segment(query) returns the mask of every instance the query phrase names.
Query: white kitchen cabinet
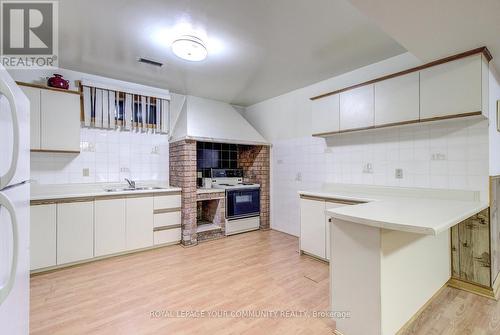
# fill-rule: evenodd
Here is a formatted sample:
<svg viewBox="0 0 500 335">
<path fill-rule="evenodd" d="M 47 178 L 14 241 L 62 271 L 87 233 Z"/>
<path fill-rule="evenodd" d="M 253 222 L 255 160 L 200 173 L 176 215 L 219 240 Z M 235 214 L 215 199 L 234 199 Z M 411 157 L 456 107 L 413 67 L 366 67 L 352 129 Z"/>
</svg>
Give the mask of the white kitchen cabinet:
<svg viewBox="0 0 500 335">
<path fill-rule="evenodd" d="M 372 127 L 374 124 L 374 85 L 370 84 L 346 91 L 340 93 L 340 130 L 352 130 L 361 128 Z"/>
<path fill-rule="evenodd" d="M 165 230 L 157 231 L 154 232 L 154 245 L 168 244 L 177 243 L 182 240 L 181 232 L 181 228 L 176 228 L 174 229 L 169 229 Z"/>
<path fill-rule="evenodd" d="M 41 112 L 40 108 L 41 100 L 41 96 L 40 89 L 32 87 L 24 86 L 20 86 L 30 102 L 30 149 L 35 150 L 41 150 L 41 137 L 40 133 L 41 129 Z"/>
<path fill-rule="evenodd" d="M 126 198 L 126 245 L 128 250 L 143 248 L 153 246 L 153 220 L 154 197 L 141 197 L 139 198 Z"/>
<path fill-rule="evenodd" d="M 375 122 L 375 126 L 412 121 L 419 121 L 419 115 L 420 105 L 419 98 L 419 72 L 414 72 L 409 74 L 392 78 L 387 80 L 381 81 L 374 84 Z"/>
<path fill-rule="evenodd" d="M 487 117 L 487 103 L 483 103 L 484 98 L 483 95 L 487 95 L 488 86 L 487 82 L 484 78 L 488 64 L 483 59 L 483 55 L 475 55 L 425 69 L 420 72 L 420 102 L 421 106 L 420 119 L 428 119 L 451 116 L 474 112 L 482 112 Z"/>
<path fill-rule="evenodd" d="M 95 237 L 94 241 L 95 249 L 95 257 L 122 252 L 126 250 L 126 199 L 106 199 L 104 200 L 95 200 Z"/>
<path fill-rule="evenodd" d="M 93 212 L 94 204 L 93 200 L 88 202 L 83 202 L 63 203 L 57 204 L 57 265 L 89 259 L 94 256 L 94 210 Z"/>
<path fill-rule="evenodd" d="M 80 115 L 81 111 L 80 102 L 80 95 L 74 91 L 60 91 L 46 88 L 38 87 L 36 85 L 19 83 L 19 85 L 30 101 L 30 130 L 31 142 L 30 149 L 37 151 L 56 151 L 80 152 Z"/>
<path fill-rule="evenodd" d="M 322 259 L 330 260 L 330 230 L 331 226 L 330 219 L 326 214 L 326 210 L 340 207 L 350 205 L 350 203 L 339 203 L 324 199 L 317 199 L 301 198 L 300 203 L 300 209 L 301 213 L 300 222 L 300 250 L 310 255 L 318 257 Z"/>
<path fill-rule="evenodd" d="M 325 246 L 326 239 L 325 220 L 325 201 L 321 201 L 306 199 L 301 199 L 300 204 L 300 218 L 301 222 L 300 229 L 300 250 L 308 254 L 322 258 L 322 259 L 326 259 Z"/>
<path fill-rule="evenodd" d="M 66 151 L 80 152 L 80 95 L 41 89 L 41 147 L 43 150 Z"/>
<path fill-rule="evenodd" d="M 56 253 L 56 204 L 49 204 L 47 205 L 36 205 L 30 207 L 30 269 L 34 270 L 54 266 L 57 264 Z"/>
<path fill-rule="evenodd" d="M 331 222 L 331 218 L 329 217 L 325 214 L 325 219 L 324 221 L 326 226 L 325 229 L 326 234 L 325 243 L 325 249 L 326 259 L 330 261 L 330 254 L 331 250 L 330 245 L 330 236 Z M 346 204 L 336 203 L 328 201 L 325 201 L 325 210 L 327 210 L 344 206 L 346 206 Z"/>
<path fill-rule="evenodd" d="M 339 131 L 340 127 L 340 103 L 338 93 L 330 96 L 312 101 L 312 134 L 319 134 Z"/>
</svg>

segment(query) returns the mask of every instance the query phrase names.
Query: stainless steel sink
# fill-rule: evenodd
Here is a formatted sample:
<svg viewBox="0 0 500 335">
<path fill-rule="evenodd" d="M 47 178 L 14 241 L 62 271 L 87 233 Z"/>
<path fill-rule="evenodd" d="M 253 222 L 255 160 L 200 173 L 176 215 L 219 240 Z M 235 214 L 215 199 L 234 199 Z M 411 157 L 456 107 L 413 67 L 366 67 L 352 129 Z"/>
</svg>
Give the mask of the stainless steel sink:
<svg viewBox="0 0 500 335">
<path fill-rule="evenodd" d="M 165 189 L 161 187 L 137 187 L 135 188 L 109 188 L 105 189 L 105 192 L 120 192 L 135 191 L 154 190 L 156 190 Z"/>
<path fill-rule="evenodd" d="M 165 189 L 162 187 L 138 187 L 133 190 L 156 190 Z"/>
</svg>

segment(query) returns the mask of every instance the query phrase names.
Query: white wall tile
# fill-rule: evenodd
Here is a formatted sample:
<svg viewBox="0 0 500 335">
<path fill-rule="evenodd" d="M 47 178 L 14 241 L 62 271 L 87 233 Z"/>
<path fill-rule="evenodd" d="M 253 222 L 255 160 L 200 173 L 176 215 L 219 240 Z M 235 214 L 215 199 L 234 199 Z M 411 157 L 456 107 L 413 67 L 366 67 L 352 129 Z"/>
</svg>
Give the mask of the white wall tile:
<svg viewBox="0 0 500 335">
<path fill-rule="evenodd" d="M 440 122 L 383 129 L 362 133 L 343 134 L 325 139 L 308 137 L 276 140 L 272 148 L 272 207 L 274 220 L 284 221 L 292 227 L 299 227 L 299 214 L 289 210 L 299 208 L 297 190 L 319 188 L 324 183 L 349 183 L 409 187 L 476 190 L 481 192 L 482 199 L 487 199 L 488 185 L 488 120 L 451 120 Z M 372 163 L 373 174 L 362 173 L 365 163 Z M 403 179 L 395 179 L 395 168 L 403 168 Z M 444 160 L 432 160 L 432 153 L 440 153 L 445 155 Z M 302 180 L 297 182 L 296 177 L 298 173 L 302 173 Z"/>
<path fill-rule="evenodd" d="M 127 132 L 81 128 L 81 141 L 89 143 L 93 151 L 85 151 L 77 155 L 71 154 L 31 153 L 31 178 L 42 184 L 57 184 L 91 182 L 116 182 L 121 181 L 125 178 L 131 178 L 141 180 L 155 180 L 168 181 L 169 164 L 168 137 L 164 135 L 143 133 Z M 152 154 L 153 145 L 159 146 L 159 154 Z M 84 168 L 89 168 L 89 176 L 84 178 L 83 173 Z M 129 172 L 121 171 L 128 168 Z"/>
</svg>

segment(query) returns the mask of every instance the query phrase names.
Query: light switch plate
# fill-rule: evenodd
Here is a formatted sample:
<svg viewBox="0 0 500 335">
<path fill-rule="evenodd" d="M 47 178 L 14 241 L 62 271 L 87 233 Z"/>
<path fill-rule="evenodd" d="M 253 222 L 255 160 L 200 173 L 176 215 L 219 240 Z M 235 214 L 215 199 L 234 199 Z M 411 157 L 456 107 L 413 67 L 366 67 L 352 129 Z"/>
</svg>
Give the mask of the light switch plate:
<svg viewBox="0 0 500 335">
<path fill-rule="evenodd" d="M 398 167 L 395 171 L 395 178 L 398 179 L 403 179 L 403 169 L 399 168 Z"/>
<path fill-rule="evenodd" d="M 90 174 L 89 168 L 83 168 L 82 173 L 82 174 L 84 177 L 88 177 Z"/>
</svg>

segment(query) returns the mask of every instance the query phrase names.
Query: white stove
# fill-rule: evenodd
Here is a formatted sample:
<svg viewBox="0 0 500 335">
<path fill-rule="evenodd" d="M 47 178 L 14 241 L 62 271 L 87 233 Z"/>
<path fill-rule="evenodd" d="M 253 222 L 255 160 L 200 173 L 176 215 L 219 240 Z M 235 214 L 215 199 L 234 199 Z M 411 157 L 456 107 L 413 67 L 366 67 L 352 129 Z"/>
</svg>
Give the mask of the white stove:
<svg viewBox="0 0 500 335">
<path fill-rule="evenodd" d="M 230 189 L 243 189 L 260 188 L 260 184 L 250 183 L 244 183 L 241 178 L 214 178 L 216 179 L 212 179 L 212 187 L 214 188 L 227 190 Z"/>
<path fill-rule="evenodd" d="M 225 189 L 226 198 L 226 235 L 230 235 L 253 230 L 259 229 L 260 223 L 260 185 L 255 183 L 247 183 L 243 182 L 243 171 L 240 169 L 214 169 L 211 171 L 212 181 L 212 187 L 215 188 Z"/>
<path fill-rule="evenodd" d="M 260 188 L 260 184 L 243 182 L 243 171 L 238 169 L 212 169 L 212 188 L 225 189 L 223 190 L 246 189 L 251 189 Z"/>
</svg>

